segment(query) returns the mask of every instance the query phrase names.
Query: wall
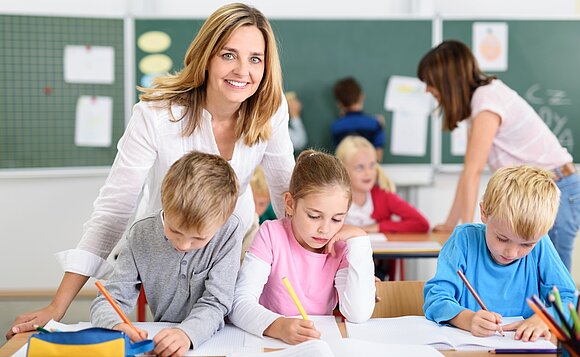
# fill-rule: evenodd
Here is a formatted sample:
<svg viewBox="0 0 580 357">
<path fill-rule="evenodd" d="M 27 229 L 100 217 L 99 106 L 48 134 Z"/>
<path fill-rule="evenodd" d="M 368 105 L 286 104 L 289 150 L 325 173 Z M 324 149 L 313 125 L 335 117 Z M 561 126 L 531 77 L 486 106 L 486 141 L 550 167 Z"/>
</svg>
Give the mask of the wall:
<svg viewBox="0 0 580 357">
<path fill-rule="evenodd" d="M 26 173 L 22 176 L 8 176 L 0 172 L 0 220 L 2 243 L 0 265 L 0 290 L 20 289 L 55 289 L 63 275 L 52 254 L 75 246 L 82 232 L 82 225 L 90 215 L 93 201 L 105 179 L 105 173 L 94 173 L 82 176 L 66 175 L 32 177 Z M 351 2 L 326 0 L 322 1 L 298 0 L 291 2 L 261 0 L 251 2 L 268 16 L 278 18 L 375 18 L 432 14 L 474 16 L 573 16 L 577 11 L 578 0 L 528 1 L 523 0 L 505 1 L 495 0 L 484 2 L 473 0 L 412 0 L 360 0 L 354 8 Z M 107 16 L 120 17 L 131 14 L 144 16 L 205 17 L 225 1 L 200 1 L 166 0 L 162 1 L 130 0 L 123 1 L 107 0 L 96 2 L 69 0 L 55 0 L 47 2 L 40 0 L 0 1 L 0 13 L 36 15 L 69 16 Z M 451 204 L 457 178 L 457 173 L 437 173 L 432 186 L 418 188 L 417 204 L 433 224 L 443 221 Z M 575 273 L 576 280 L 580 281 L 580 268 Z M 487 181 L 483 178 L 482 187 Z"/>
</svg>

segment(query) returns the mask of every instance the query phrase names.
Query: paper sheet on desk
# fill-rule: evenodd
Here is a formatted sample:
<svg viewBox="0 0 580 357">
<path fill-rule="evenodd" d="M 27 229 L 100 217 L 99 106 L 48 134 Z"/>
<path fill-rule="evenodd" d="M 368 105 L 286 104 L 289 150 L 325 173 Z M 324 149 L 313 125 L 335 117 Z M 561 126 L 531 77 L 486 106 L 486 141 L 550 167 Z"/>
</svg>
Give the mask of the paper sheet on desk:
<svg viewBox="0 0 580 357">
<path fill-rule="evenodd" d="M 388 240 L 388 239 L 384 234 L 380 233 L 369 233 L 368 235 L 371 242 L 384 242 Z"/>
</svg>

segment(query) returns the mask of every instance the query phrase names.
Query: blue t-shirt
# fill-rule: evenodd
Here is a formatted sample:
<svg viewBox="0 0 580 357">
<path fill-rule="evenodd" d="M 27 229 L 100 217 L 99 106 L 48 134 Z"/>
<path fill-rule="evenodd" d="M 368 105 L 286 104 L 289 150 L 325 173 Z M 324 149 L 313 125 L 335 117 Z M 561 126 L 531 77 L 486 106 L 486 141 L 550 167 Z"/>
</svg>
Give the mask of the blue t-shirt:
<svg viewBox="0 0 580 357">
<path fill-rule="evenodd" d="M 548 235 L 543 236 L 528 255 L 508 265 L 497 264 L 493 259 L 487 245 L 485 235 L 487 227 L 483 224 L 465 224 L 457 227 L 440 252 L 437 264 L 437 271 L 434 277 L 426 283 L 424 290 L 424 310 L 426 318 L 439 323 L 449 321 L 465 309 L 476 311 L 482 309 L 458 275 L 456 270 L 462 270 L 489 310 L 506 317 L 517 316 L 529 317 L 533 315 L 533 311 L 525 300 L 535 294 L 544 302 L 548 301 L 548 295 L 554 286 L 558 287 L 564 307 L 570 302 L 575 303 L 575 283 L 559 257 Z"/>
<path fill-rule="evenodd" d="M 383 148 L 385 143 L 385 137 L 383 128 L 377 119 L 362 112 L 348 112 L 342 117 L 338 119 L 331 125 L 331 130 L 333 143 L 336 147 L 347 135 L 356 135 L 364 137 L 376 147 L 374 148 Z"/>
</svg>

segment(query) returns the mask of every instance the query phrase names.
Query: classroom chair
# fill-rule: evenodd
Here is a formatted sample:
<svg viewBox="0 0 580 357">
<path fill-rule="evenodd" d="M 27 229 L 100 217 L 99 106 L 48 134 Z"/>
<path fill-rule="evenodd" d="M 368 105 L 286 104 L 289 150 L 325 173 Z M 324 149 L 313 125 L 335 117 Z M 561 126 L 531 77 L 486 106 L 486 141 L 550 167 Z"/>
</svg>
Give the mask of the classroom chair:
<svg viewBox="0 0 580 357">
<path fill-rule="evenodd" d="M 376 295 L 382 299 L 376 303 L 372 318 L 389 318 L 410 315 L 424 316 L 423 307 L 424 300 L 423 295 L 423 288 L 426 281 L 381 281 L 376 284 L 377 291 Z"/>
</svg>

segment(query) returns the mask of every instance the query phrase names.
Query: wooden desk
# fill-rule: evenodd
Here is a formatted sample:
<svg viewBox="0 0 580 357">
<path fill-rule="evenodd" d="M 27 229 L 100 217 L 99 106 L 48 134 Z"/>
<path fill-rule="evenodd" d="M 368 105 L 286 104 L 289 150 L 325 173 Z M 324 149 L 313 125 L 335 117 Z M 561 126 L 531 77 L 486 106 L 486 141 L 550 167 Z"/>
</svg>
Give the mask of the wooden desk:
<svg viewBox="0 0 580 357">
<path fill-rule="evenodd" d="M 441 247 L 421 247 L 419 244 L 416 248 L 410 247 L 373 247 L 373 256 L 377 258 L 414 258 L 437 257 Z M 385 242 L 402 243 L 439 243 L 442 247 L 449 237 L 450 234 L 446 233 L 435 233 L 429 232 L 427 233 L 397 233 L 387 234 Z M 380 234 L 372 234 L 371 245 L 373 245 L 373 241 L 380 237 Z"/>
<path fill-rule="evenodd" d="M 23 345 L 27 343 L 29 336 L 34 332 L 29 332 L 25 333 L 22 333 L 15 336 L 0 348 L 0 357 L 6 357 L 10 356 L 20 349 Z M 450 350 L 446 351 L 439 351 L 444 355 L 448 357 L 487 357 L 494 356 L 485 351 L 459 351 Z M 338 326 L 342 336 L 346 337 L 346 323 L 340 322 Z M 557 354 L 530 354 L 526 356 L 547 357 L 553 357 Z M 521 354 L 503 354 L 497 356 L 506 357 L 521 357 Z"/>
<path fill-rule="evenodd" d="M 0 349 L 0 357 L 6 357 L 11 356 L 19 350 L 22 346 L 26 344 L 29 338 L 34 332 L 27 332 L 25 333 L 21 333 L 16 335 L 5 343 Z"/>
</svg>

